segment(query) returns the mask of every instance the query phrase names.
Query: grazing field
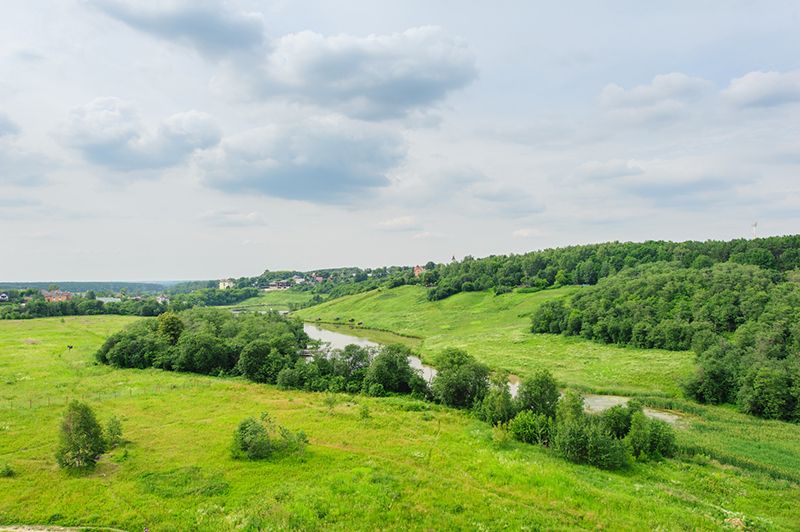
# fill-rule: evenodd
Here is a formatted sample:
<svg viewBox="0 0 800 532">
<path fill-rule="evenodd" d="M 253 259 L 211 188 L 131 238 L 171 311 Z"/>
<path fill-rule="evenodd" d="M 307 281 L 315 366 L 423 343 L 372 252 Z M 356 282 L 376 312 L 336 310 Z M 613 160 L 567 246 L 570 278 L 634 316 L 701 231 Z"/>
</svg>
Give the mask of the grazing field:
<svg viewBox="0 0 800 532">
<path fill-rule="evenodd" d="M 230 308 L 244 310 L 285 311 L 290 309 L 290 305 L 303 305 L 309 302 L 314 295 L 310 292 L 302 292 L 290 290 L 276 290 L 272 291 L 261 292 L 258 296 L 247 299 L 235 305 Z M 324 293 L 321 297 L 325 297 Z"/>
<path fill-rule="evenodd" d="M 800 489 L 796 483 L 755 469 L 724 466 L 705 456 L 636 465 L 619 474 L 571 464 L 538 447 L 493 439 L 493 429 L 463 413 L 404 398 L 375 399 L 341 395 L 332 409 L 323 394 L 290 392 L 237 380 L 146 370 L 120 370 L 93 364 L 92 354 L 106 335 L 135 318 L 101 316 L 0 322 L 0 464 L 8 463 L 17 474 L 0 480 L 0 524 L 43 524 L 161 530 L 351 529 L 497 529 L 504 528 L 717 529 L 729 524 L 768 529 L 792 529 L 800 519 Z M 85 475 L 69 475 L 54 466 L 58 424 L 67 397 L 88 400 L 103 423 L 111 415 L 120 416 L 128 443 L 104 456 L 95 472 Z M 311 442 L 304 457 L 288 456 L 261 462 L 234 461 L 228 453 L 232 432 L 240 419 L 268 410 L 279 423 L 308 434 Z M 798 447 L 795 427 L 781 422 L 759 422 L 717 409 L 720 424 L 742 422 L 741 431 L 758 430 L 763 444 L 756 459 L 777 468 L 790 447 L 794 463 L 784 465 L 797 470 Z M 775 447 L 771 439 L 787 440 L 785 447 Z M 361 418 L 362 405 L 369 407 L 369 418 Z"/>
<path fill-rule="evenodd" d="M 530 333 L 530 314 L 541 302 L 568 295 L 579 288 L 573 287 L 541 291 L 533 294 L 516 292 L 496 296 L 491 292 L 460 293 L 443 300 L 433 302 L 427 301 L 425 289 L 417 286 L 405 286 L 393 289 L 383 289 L 336 299 L 295 313 L 304 320 L 334 323 L 361 323 L 366 327 L 419 337 L 421 341 L 418 349 L 426 362 L 434 363 L 435 354 L 446 347 L 462 347 L 494 369 L 503 369 L 524 377 L 543 367 L 548 368 L 564 384 L 599 393 L 675 396 L 679 394 L 679 382 L 691 374 L 694 366 L 694 355 L 690 353 L 607 346 L 573 337 L 550 335 L 535 335 Z"/>
</svg>

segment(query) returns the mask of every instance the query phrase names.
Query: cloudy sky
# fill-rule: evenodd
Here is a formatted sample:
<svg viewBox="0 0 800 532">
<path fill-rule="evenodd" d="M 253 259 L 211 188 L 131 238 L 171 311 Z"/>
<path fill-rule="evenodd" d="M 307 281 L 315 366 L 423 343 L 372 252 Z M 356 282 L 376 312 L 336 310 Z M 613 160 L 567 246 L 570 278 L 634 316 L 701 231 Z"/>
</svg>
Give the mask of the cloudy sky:
<svg viewBox="0 0 800 532">
<path fill-rule="evenodd" d="M 761 235 L 798 233 L 800 218 L 800 8 L 796 2 L 670 2 L 658 7 L 641 1 L 618 2 L 267 0 L 8 0 L 0 8 L 0 280 L 155 280 L 250 275 L 269 269 L 408 264 L 611 240 L 736 238 L 749 235 L 754 220 Z"/>
</svg>

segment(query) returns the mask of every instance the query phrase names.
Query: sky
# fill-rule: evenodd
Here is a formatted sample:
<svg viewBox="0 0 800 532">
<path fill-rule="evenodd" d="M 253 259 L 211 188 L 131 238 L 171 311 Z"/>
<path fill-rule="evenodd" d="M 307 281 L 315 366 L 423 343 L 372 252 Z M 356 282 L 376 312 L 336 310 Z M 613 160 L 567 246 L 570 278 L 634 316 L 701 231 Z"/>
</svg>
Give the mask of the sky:
<svg viewBox="0 0 800 532">
<path fill-rule="evenodd" d="M 798 233 L 800 218 L 800 4 L 792 1 L 558 2 L 511 1 L 327 0 L 7 0 L 0 9 L 0 280 L 178 280 L 253 275 L 269 270 L 414 264 L 612 240 L 700 240 L 750 237 L 754 221 L 760 236 Z"/>
</svg>

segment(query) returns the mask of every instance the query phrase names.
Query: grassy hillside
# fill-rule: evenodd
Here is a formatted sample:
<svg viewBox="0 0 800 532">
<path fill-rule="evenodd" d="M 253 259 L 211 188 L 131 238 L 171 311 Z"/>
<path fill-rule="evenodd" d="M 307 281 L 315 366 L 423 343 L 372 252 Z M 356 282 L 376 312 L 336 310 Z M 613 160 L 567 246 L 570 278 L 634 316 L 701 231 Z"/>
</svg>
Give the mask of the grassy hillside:
<svg viewBox="0 0 800 532">
<path fill-rule="evenodd" d="M 261 292 L 258 296 L 247 299 L 231 307 L 236 309 L 257 310 L 262 310 L 266 311 L 270 310 L 281 311 L 289 310 L 290 305 L 301 305 L 306 303 L 315 295 L 310 292 L 302 292 L 287 290 L 274 290 L 276 291 Z M 323 293 L 322 297 L 326 297 Z"/>
<path fill-rule="evenodd" d="M 132 530 L 254 530 L 259 528 L 336 529 L 496 529 L 503 528 L 718 529 L 734 518 L 759 528 L 790 529 L 800 521 L 800 488 L 795 483 L 775 480 L 756 471 L 746 472 L 705 459 L 644 464 L 618 474 L 570 464 L 535 446 L 494 443 L 491 429 L 463 413 L 405 399 L 376 399 L 342 396 L 331 412 L 319 394 L 279 391 L 272 387 L 239 381 L 147 370 L 120 370 L 92 364 L 92 354 L 106 335 L 133 318 L 104 316 L 0 322 L 0 464 L 10 463 L 17 476 L 0 479 L 0 525 L 10 523 L 109 526 Z M 57 469 L 53 461 L 59 420 L 66 399 L 79 396 L 93 404 L 102 422 L 112 415 L 121 417 L 128 444 L 104 457 L 96 471 L 86 476 L 72 476 Z M 280 424 L 307 431 L 311 441 L 305 458 L 294 457 L 262 462 L 240 462 L 230 459 L 228 443 L 239 419 L 268 410 Z M 760 436 L 791 441 L 786 424 L 774 422 Z M 372 414 L 366 422 L 359 417 L 360 404 L 367 404 Z"/>
<path fill-rule="evenodd" d="M 449 346 L 462 347 L 495 369 L 504 369 L 525 377 L 541 367 L 549 368 L 560 381 L 592 391 L 629 394 L 675 395 L 679 393 L 679 382 L 691 374 L 695 360 L 691 353 L 606 346 L 583 340 L 552 335 L 534 335 L 530 333 L 530 313 L 544 301 L 565 296 L 579 289 L 575 287 L 547 290 L 531 294 L 514 292 L 497 296 L 490 292 L 459 293 L 444 300 L 432 302 L 427 300 L 424 287 L 404 286 L 393 289 L 383 289 L 337 299 L 299 311 L 295 314 L 308 321 L 320 320 L 335 323 L 362 322 L 364 327 L 382 329 L 423 338 L 419 348 L 424 359 L 431 362 L 438 351 Z"/>
</svg>

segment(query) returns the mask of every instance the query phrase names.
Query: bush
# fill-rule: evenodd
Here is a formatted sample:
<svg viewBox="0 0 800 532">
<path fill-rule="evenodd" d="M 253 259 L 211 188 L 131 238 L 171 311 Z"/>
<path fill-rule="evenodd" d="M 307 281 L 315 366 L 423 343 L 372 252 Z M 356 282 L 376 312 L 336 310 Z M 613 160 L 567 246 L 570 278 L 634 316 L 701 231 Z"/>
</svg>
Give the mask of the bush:
<svg viewBox="0 0 800 532">
<path fill-rule="evenodd" d="M 518 413 L 508 424 L 508 429 L 512 436 L 517 440 L 525 443 L 536 444 L 547 446 L 551 444 L 554 433 L 554 424 L 552 418 L 542 414 L 538 414 L 529 410 L 525 410 Z"/>
<path fill-rule="evenodd" d="M 60 444 L 56 454 L 56 460 L 60 467 L 70 469 L 83 469 L 93 467 L 105 450 L 105 444 L 101 428 L 92 410 L 87 404 L 77 401 L 72 401 L 68 406 L 61 423 L 60 432 Z"/>
<path fill-rule="evenodd" d="M 105 440 L 108 448 L 115 448 L 123 442 L 122 435 L 122 427 L 121 422 L 116 416 L 112 416 L 107 423 L 105 433 Z"/>
<path fill-rule="evenodd" d="M 557 425 L 556 435 L 554 439 L 554 447 L 561 456 L 570 461 L 577 463 L 586 463 L 588 458 L 587 441 L 587 437 L 585 423 L 579 419 L 570 419 Z"/>
<path fill-rule="evenodd" d="M 590 418 L 593 421 L 588 423 L 585 429 L 586 445 L 586 457 L 589 464 L 599 468 L 612 470 L 621 468 L 625 466 L 627 461 L 627 449 L 623 442 L 616 438 L 606 429 L 602 423 Z"/>
<path fill-rule="evenodd" d="M 622 439 L 627 435 L 630 430 L 632 416 L 637 412 L 642 412 L 642 404 L 635 400 L 630 400 L 626 406 L 618 405 L 612 407 L 604 411 L 600 416 L 604 427 L 617 439 Z"/>
<path fill-rule="evenodd" d="M 366 372 L 364 380 L 364 388 L 371 395 L 376 395 L 371 392 L 374 385 L 379 384 L 385 393 L 410 393 L 412 389 L 412 380 L 416 374 L 410 365 L 408 358 L 412 353 L 408 348 L 400 344 L 392 344 L 384 347 L 378 355 L 373 359 Z"/>
<path fill-rule="evenodd" d="M 569 390 L 557 401 L 556 412 L 556 420 L 557 426 L 570 421 L 581 421 L 585 415 L 584 410 L 584 399 L 581 394 L 573 390 Z"/>
<path fill-rule="evenodd" d="M 246 458 L 250 460 L 257 460 L 267 458 L 271 452 L 271 445 L 269 435 L 265 426 L 254 418 L 247 418 L 240 423 L 234 434 L 234 438 L 232 448 L 232 454 L 233 458 L 238 459 Z"/>
<path fill-rule="evenodd" d="M 0 478 L 9 478 L 13 477 L 17 474 L 16 473 L 12 467 L 8 464 L 6 464 L 1 468 L 0 469 Z"/>
<path fill-rule="evenodd" d="M 632 417 L 630 431 L 625 439 L 634 457 L 639 460 L 655 459 L 674 456 L 676 449 L 676 440 L 674 431 L 669 425 L 662 421 L 648 419 L 643 412 L 635 412 Z"/>
<path fill-rule="evenodd" d="M 483 399 L 487 392 L 489 371 L 488 367 L 478 362 L 470 355 L 462 350 L 451 348 L 442 352 L 438 359 L 438 372 L 432 383 L 432 390 L 436 400 L 446 405 L 454 407 L 471 407 Z"/>
<path fill-rule="evenodd" d="M 476 413 L 479 418 L 494 425 L 508 422 L 516 413 L 508 385 L 507 374 L 501 373 L 494 378 L 489 391 L 477 407 Z"/>
<path fill-rule="evenodd" d="M 529 410 L 535 413 L 554 418 L 556 413 L 556 408 L 559 398 L 559 391 L 557 383 L 550 372 L 544 369 L 537 371 L 533 378 L 522 381 L 516 400 L 516 406 L 518 410 Z"/>
</svg>

